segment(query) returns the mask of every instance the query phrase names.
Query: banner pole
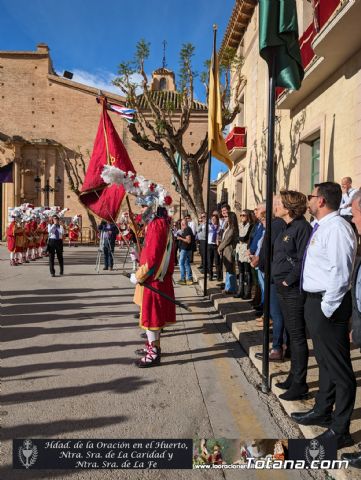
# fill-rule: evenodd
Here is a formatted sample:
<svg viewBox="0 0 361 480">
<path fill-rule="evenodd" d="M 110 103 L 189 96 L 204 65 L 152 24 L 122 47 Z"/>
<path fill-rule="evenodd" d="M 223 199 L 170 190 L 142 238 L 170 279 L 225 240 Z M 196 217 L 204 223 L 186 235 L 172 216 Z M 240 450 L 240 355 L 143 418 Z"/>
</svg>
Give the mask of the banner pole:
<svg viewBox="0 0 361 480">
<path fill-rule="evenodd" d="M 210 194 L 211 172 L 212 156 L 211 151 L 209 151 L 208 160 L 207 185 L 206 215 L 205 243 L 204 256 L 204 276 L 203 295 L 207 297 L 207 286 L 208 264 L 208 236 L 209 232 L 210 210 Z M 216 45 L 217 25 L 213 24 L 213 74 L 215 78 L 215 69 L 216 49 Z"/>
<path fill-rule="evenodd" d="M 270 300 L 271 268 L 272 244 L 271 240 L 272 230 L 273 204 L 274 176 L 274 147 L 275 125 L 275 83 L 276 61 L 276 56 L 274 51 L 272 51 L 271 65 L 269 67 L 269 98 L 268 121 L 268 144 L 267 167 L 266 209 L 266 226 L 264 242 L 265 242 L 265 252 L 264 307 L 263 340 L 262 378 L 262 384 L 261 388 L 263 393 L 267 393 L 270 391 L 269 376 L 269 335 L 270 313 Z"/>
</svg>

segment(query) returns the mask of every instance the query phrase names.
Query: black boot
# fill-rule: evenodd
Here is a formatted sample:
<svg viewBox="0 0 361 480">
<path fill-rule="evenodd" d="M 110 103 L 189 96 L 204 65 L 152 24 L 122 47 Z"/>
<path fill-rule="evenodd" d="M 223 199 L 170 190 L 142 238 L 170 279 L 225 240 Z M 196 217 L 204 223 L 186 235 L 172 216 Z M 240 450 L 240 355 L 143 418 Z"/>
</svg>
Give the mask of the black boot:
<svg viewBox="0 0 361 480">
<path fill-rule="evenodd" d="M 300 400 L 307 398 L 308 398 L 308 391 L 309 389 L 307 384 L 305 383 L 300 384 L 300 383 L 293 382 L 290 388 L 284 393 L 278 396 L 280 397 L 278 398 L 289 401 Z"/>
<path fill-rule="evenodd" d="M 274 385 L 279 388 L 284 390 L 288 390 L 291 386 L 293 382 L 293 374 L 291 373 L 290 372 L 287 378 L 284 382 L 279 382 Z"/>
<path fill-rule="evenodd" d="M 244 298 L 244 276 L 241 272 L 239 275 L 239 286 L 238 291 L 236 295 L 234 295 L 234 298 Z"/>
<path fill-rule="evenodd" d="M 244 295 L 241 297 L 246 300 L 251 298 L 252 282 L 252 278 L 250 273 L 245 273 L 245 282 Z"/>
</svg>

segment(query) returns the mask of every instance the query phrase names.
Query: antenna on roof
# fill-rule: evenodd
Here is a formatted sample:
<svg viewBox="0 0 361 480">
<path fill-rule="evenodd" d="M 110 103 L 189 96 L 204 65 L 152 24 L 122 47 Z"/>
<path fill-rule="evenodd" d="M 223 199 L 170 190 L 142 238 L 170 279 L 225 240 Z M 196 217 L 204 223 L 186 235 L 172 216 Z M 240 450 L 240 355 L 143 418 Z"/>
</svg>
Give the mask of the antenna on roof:
<svg viewBox="0 0 361 480">
<path fill-rule="evenodd" d="M 165 39 L 162 43 L 163 43 L 163 68 L 166 68 L 167 64 L 166 63 L 166 47 L 167 43 Z"/>
</svg>

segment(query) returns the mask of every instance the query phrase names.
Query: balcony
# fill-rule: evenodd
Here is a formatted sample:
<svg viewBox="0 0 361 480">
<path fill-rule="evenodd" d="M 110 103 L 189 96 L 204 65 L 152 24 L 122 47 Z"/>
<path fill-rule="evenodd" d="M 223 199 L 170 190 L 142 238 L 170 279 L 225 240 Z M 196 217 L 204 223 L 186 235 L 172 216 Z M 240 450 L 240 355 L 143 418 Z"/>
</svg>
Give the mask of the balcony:
<svg viewBox="0 0 361 480">
<path fill-rule="evenodd" d="M 241 157 L 246 153 L 247 149 L 247 140 L 246 127 L 234 127 L 228 135 L 225 140 L 231 158 L 233 162 Z"/>
<path fill-rule="evenodd" d="M 317 21 L 312 23 L 305 31 L 299 40 L 302 60 L 305 71 L 305 76 L 300 90 L 296 91 L 285 90 L 279 97 L 277 107 L 283 109 L 291 109 L 297 106 L 309 96 L 354 54 L 361 48 L 361 30 L 359 25 L 361 16 L 361 0 L 319 0 L 317 4 L 316 17 Z"/>
</svg>

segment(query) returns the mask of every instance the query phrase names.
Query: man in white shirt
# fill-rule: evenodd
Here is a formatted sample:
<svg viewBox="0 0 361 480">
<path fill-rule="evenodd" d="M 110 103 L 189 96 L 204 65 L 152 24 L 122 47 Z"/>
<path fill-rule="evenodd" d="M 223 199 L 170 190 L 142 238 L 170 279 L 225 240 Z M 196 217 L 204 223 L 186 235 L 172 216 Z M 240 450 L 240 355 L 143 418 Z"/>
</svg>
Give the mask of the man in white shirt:
<svg viewBox="0 0 361 480">
<path fill-rule="evenodd" d="M 315 186 L 312 194 L 308 196 L 308 209 L 316 220 L 303 260 L 303 266 L 301 274 L 301 285 L 306 294 L 305 311 L 305 321 L 313 342 L 315 355 L 319 368 L 319 389 L 313 409 L 306 412 L 294 412 L 290 416 L 299 423 L 305 425 L 318 425 L 331 427 L 316 439 L 321 441 L 330 438 L 336 439 L 338 449 L 352 445 L 353 441 L 349 432 L 350 419 L 354 406 L 356 390 L 356 381 L 351 362 L 348 326 L 352 311 L 352 305 L 350 287 L 356 252 L 356 238 L 351 225 L 339 215 L 338 210 L 342 194 L 340 185 L 333 182 L 325 182 Z M 334 404 L 335 409 L 331 417 Z"/>
<path fill-rule="evenodd" d="M 352 181 L 351 177 L 345 177 L 341 179 L 342 198 L 340 204 L 339 211 L 341 216 L 345 218 L 347 221 L 351 222 L 352 218 L 351 204 L 352 204 L 353 197 L 356 193 L 358 189 L 352 188 Z"/>
<path fill-rule="evenodd" d="M 359 257 L 356 262 L 353 276 L 352 289 L 353 310 L 352 313 L 352 341 L 356 346 L 361 347 L 361 258 Z M 358 234 L 361 235 L 361 190 L 358 190 L 353 197 L 352 204 L 352 212 L 353 218 L 352 220 L 356 227 Z M 361 451 L 356 452 L 341 454 L 341 460 L 346 460 L 350 462 L 350 466 L 361 469 Z"/>
<path fill-rule="evenodd" d="M 56 214 L 52 218 L 53 223 L 48 225 L 48 246 L 47 250 L 49 254 L 49 265 L 51 276 L 55 278 L 55 266 L 54 268 L 55 252 L 59 263 L 60 271 L 60 275 L 63 275 L 64 271 L 63 250 L 63 241 L 64 231 L 63 226 L 59 224 L 59 218 Z"/>
</svg>

